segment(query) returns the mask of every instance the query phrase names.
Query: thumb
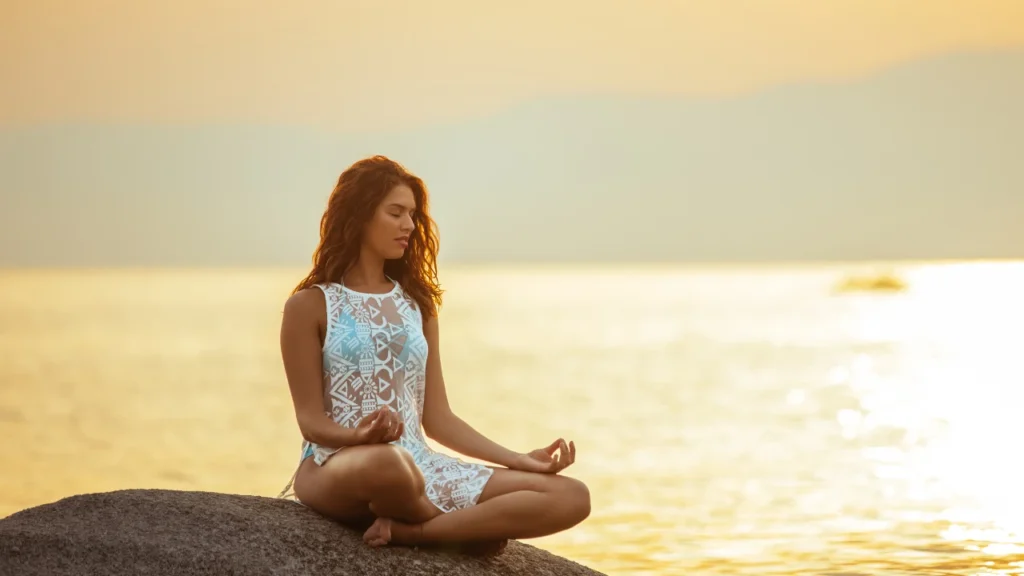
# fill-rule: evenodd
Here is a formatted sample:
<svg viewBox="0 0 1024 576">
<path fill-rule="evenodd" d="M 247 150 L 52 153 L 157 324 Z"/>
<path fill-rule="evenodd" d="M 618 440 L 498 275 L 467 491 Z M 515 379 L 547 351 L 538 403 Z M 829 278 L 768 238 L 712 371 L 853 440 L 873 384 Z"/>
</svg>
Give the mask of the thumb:
<svg viewBox="0 0 1024 576">
<path fill-rule="evenodd" d="M 551 453 L 549 453 L 547 447 L 536 451 L 531 454 L 532 459 L 538 462 L 546 464 L 552 461 L 553 457 Z"/>
</svg>

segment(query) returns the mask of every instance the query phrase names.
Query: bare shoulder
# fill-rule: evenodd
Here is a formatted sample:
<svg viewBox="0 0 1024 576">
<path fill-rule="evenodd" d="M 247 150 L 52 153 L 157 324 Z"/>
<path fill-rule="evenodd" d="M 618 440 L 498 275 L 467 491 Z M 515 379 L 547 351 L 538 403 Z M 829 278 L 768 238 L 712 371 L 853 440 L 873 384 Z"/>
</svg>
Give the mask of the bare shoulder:
<svg viewBox="0 0 1024 576">
<path fill-rule="evenodd" d="M 326 315 L 325 308 L 326 301 L 323 292 L 318 288 L 313 287 L 301 290 L 290 296 L 286 301 L 284 305 L 284 312 L 285 321 L 303 323 L 311 321 L 317 321 Z"/>
</svg>

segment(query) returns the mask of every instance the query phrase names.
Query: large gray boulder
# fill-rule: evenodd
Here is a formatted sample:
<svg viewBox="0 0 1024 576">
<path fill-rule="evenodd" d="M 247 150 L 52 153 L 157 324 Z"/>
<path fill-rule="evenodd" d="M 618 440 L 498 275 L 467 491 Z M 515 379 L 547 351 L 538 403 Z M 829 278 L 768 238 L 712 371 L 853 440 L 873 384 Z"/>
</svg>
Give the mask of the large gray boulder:
<svg viewBox="0 0 1024 576">
<path fill-rule="evenodd" d="M 163 490 L 127 490 L 69 497 L 56 502 L 24 510 L 0 520 L 0 576 L 181 575 L 340 575 L 464 575 L 595 576 L 597 572 L 529 545 L 511 541 L 503 554 L 488 559 L 421 548 L 396 547 L 370 548 L 363 543 L 359 532 L 343 527 L 294 502 L 264 497 Z"/>
</svg>

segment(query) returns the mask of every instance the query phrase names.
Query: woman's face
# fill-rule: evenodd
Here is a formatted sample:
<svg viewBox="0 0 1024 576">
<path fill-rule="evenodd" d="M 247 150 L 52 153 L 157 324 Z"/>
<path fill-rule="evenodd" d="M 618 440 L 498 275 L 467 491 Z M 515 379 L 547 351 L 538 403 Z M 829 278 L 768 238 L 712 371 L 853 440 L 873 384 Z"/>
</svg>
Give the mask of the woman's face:
<svg viewBox="0 0 1024 576">
<path fill-rule="evenodd" d="M 404 184 L 398 184 L 390 190 L 377 208 L 375 214 L 367 225 L 364 232 L 364 244 L 374 252 L 386 259 L 400 259 L 407 249 L 411 234 L 416 226 L 413 218 L 416 208 L 415 196 L 410 188 Z"/>
</svg>

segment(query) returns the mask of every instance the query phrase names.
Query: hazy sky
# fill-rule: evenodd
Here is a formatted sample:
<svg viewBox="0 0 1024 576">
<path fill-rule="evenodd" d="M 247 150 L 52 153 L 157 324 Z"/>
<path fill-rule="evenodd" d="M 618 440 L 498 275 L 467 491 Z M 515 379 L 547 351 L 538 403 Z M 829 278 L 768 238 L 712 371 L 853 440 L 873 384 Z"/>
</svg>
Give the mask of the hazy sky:
<svg viewBox="0 0 1024 576">
<path fill-rule="evenodd" d="M 763 260 L 1024 257 L 1024 165 L 1019 160 L 1024 134 L 1024 0 L 525 0 L 508 4 L 482 0 L 351 0 L 275 2 L 260 0 L 0 0 L 0 265 L 304 265 L 310 258 L 325 200 L 340 171 L 361 155 L 388 153 L 427 179 L 441 229 L 443 258 L 474 260 Z"/>
<path fill-rule="evenodd" d="M 371 130 L 494 112 L 510 104 L 540 96 L 601 93 L 675 94 L 680 92 L 725 95 L 775 84 L 850 77 L 895 63 L 951 51 L 1024 45 L 1024 3 L 1020 0 L 524 0 L 500 3 L 480 0 L 335 0 L 285 2 L 264 0 L 5 0 L 0 27 L 0 123 L 79 121 L 307 124 Z"/>
</svg>

